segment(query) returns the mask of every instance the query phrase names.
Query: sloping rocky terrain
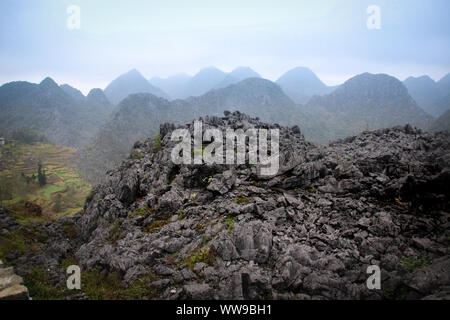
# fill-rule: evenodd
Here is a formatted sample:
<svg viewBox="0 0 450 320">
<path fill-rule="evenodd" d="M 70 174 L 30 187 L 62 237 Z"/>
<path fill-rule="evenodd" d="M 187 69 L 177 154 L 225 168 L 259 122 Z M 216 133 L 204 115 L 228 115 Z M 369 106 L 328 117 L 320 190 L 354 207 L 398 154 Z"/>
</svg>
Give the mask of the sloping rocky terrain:
<svg viewBox="0 0 450 320">
<path fill-rule="evenodd" d="M 174 143 L 169 139 L 176 125 L 166 124 L 160 126 L 161 140 L 136 142 L 129 159 L 107 174 L 106 182 L 96 187 L 86 202 L 83 210 L 74 216 L 33 227 L 48 236 L 44 241 L 29 240 L 33 251 L 7 253 L 5 260 L 16 266 L 17 272 L 26 278 L 32 267 L 44 265 L 53 284 L 64 285 L 66 274 L 60 263 L 69 257 L 81 266 L 83 271 L 101 270 L 101 275 L 118 272 L 123 287 L 128 287 L 137 279 L 145 279 L 145 286 L 152 289 L 152 296 L 145 295 L 141 298 L 178 299 L 393 299 L 449 298 L 450 294 L 450 229 L 450 137 L 448 133 L 425 133 L 408 125 L 364 133 L 320 147 L 306 142 L 298 126 L 290 128 L 266 124 L 238 112 L 225 112 L 225 117 L 207 117 L 203 119 L 203 128 L 280 128 L 280 170 L 276 176 L 268 177 L 259 176 L 259 165 L 174 165 L 169 157 Z M 378 265 L 381 269 L 381 290 L 369 290 L 366 285 L 368 265 Z M 23 229 L 6 211 L 0 211 L 0 219 L 3 235 Z M 193 123 L 183 126 L 193 131 Z"/>
</svg>

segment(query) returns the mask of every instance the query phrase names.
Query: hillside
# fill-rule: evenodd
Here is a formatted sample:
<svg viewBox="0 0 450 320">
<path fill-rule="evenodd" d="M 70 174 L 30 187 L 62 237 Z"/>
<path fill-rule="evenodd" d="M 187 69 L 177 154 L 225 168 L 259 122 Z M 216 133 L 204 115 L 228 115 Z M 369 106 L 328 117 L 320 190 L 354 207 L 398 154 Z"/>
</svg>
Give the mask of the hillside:
<svg viewBox="0 0 450 320">
<path fill-rule="evenodd" d="M 20 142 L 0 146 L 0 202 L 8 207 L 19 219 L 41 221 L 52 220 L 61 216 L 71 216 L 82 209 L 84 201 L 90 190 L 90 185 L 81 179 L 80 175 L 72 166 L 71 160 L 75 152 L 74 149 L 49 143 L 42 143 L 28 144 Z M 37 178 L 39 162 L 42 166 L 42 172 L 45 172 L 46 184 L 41 186 Z"/>
<path fill-rule="evenodd" d="M 277 85 L 269 81 L 258 78 L 251 78 L 225 88 L 211 91 L 200 97 L 191 97 L 185 100 L 168 101 L 148 94 L 131 95 L 120 104 L 111 119 L 98 133 L 89 144 L 77 152 L 77 165 L 88 180 L 94 183 L 101 181 L 105 171 L 121 162 L 130 151 L 135 141 L 143 140 L 147 137 L 154 137 L 158 134 L 160 125 L 165 122 L 183 123 L 204 115 L 220 115 L 226 110 L 240 110 L 250 115 L 259 117 L 265 121 L 275 122 L 285 125 L 301 125 L 304 129 L 304 134 L 311 140 L 326 141 L 327 131 L 321 130 L 322 126 L 319 120 L 307 115 L 285 95 Z"/>
<path fill-rule="evenodd" d="M 330 132 L 333 134 L 332 139 L 341 138 L 366 130 L 370 130 L 408 124 L 424 129 L 432 122 L 433 118 L 420 108 L 408 93 L 406 87 L 396 78 L 383 74 L 374 74 L 364 73 L 350 79 L 330 94 L 322 96 L 313 97 L 304 108 L 326 122 Z"/>
<path fill-rule="evenodd" d="M 428 76 L 417 77 L 419 78 L 409 77 L 403 82 L 412 98 L 417 102 L 419 106 L 425 110 L 426 112 L 435 117 L 439 117 L 441 115 L 447 110 L 440 102 L 443 97 L 443 93 L 436 82 Z"/>
<path fill-rule="evenodd" d="M 77 148 L 81 146 L 94 136 L 100 126 L 106 121 L 111 110 L 108 102 L 100 103 L 95 106 L 90 105 L 90 100 L 82 99 L 77 99 L 66 93 L 67 89 L 63 90 L 50 78 L 46 78 L 39 85 L 27 82 L 11 82 L 0 87 L 0 133 L 22 128 L 28 128 L 36 130 L 44 134 L 51 140 L 62 145 Z"/>
<path fill-rule="evenodd" d="M 450 109 L 432 123 L 428 129 L 433 132 L 443 131 L 445 130 L 449 132 L 450 132 Z"/>
<path fill-rule="evenodd" d="M 289 128 L 260 122 L 236 111 L 223 117 L 203 117 L 204 125 L 221 129 L 240 127 L 280 129 L 280 169 L 275 176 L 263 177 L 259 175 L 259 165 L 175 165 L 169 160 L 174 143 L 169 138 L 176 127 L 168 124 L 162 127 L 160 144 L 156 146 L 153 142 L 136 143 L 129 159 L 108 173 L 106 181 L 95 188 L 81 212 L 72 218 L 65 218 L 50 224 L 36 224 L 33 232 L 46 233 L 50 237 L 32 242 L 40 251 L 24 250 L 18 256 L 14 247 L 4 251 L 4 259 L 16 267 L 16 272 L 23 277 L 33 299 L 61 299 L 75 295 L 65 289 L 66 278 L 58 276 L 69 263 L 82 266 L 85 284 L 77 297 L 95 299 L 340 299 L 419 299 L 444 294 L 450 283 L 447 271 L 450 267 L 448 218 L 450 186 L 449 163 L 450 135 L 423 133 L 408 126 L 373 131 L 320 147 L 306 143 L 298 127 Z M 379 265 L 383 277 L 382 290 L 369 290 L 366 285 L 368 265 Z M 0 210 L 0 222 L 12 232 L 21 232 L 6 211 Z M 183 127 L 193 129 L 193 122 Z"/>
</svg>

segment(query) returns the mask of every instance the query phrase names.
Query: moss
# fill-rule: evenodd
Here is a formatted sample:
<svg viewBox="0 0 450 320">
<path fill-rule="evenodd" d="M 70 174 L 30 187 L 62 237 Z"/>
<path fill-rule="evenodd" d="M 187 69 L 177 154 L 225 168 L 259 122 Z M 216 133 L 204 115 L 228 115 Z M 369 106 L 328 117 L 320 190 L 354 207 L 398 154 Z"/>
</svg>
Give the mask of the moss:
<svg viewBox="0 0 450 320">
<path fill-rule="evenodd" d="M 214 177 L 210 176 L 208 177 L 204 177 L 202 180 L 203 185 L 206 187 L 212 182 L 213 178 Z"/>
<path fill-rule="evenodd" d="M 154 233 L 158 231 L 165 225 L 168 223 L 167 220 L 155 220 L 151 225 L 147 227 L 145 231 L 148 233 Z"/>
<path fill-rule="evenodd" d="M 120 228 L 122 224 L 122 221 L 116 221 L 114 224 L 113 228 L 112 228 L 108 237 L 107 240 L 108 243 L 113 244 L 115 245 L 119 239 L 120 233 Z"/>
<path fill-rule="evenodd" d="M 134 210 L 133 212 L 128 213 L 128 217 L 131 217 L 137 215 L 143 215 L 149 212 L 149 210 L 147 206 L 143 206 L 142 208 Z"/>
<path fill-rule="evenodd" d="M 308 193 L 312 193 L 315 194 L 317 192 L 315 188 L 313 187 L 311 187 L 306 190 Z"/>
<path fill-rule="evenodd" d="M 234 229 L 234 222 L 235 218 L 231 216 L 228 216 L 226 220 L 225 219 L 224 223 L 227 227 L 228 229 L 228 231 L 231 235 Z"/>
<path fill-rule="evenodd" d="M 86 198 L 86 202 L 88 202 L 92 201 L 95 195 L 95 191 L 93 189 L 91 190 L 90 191 Z"/>
<path fill-rule="evenodd" d="M 183 261 L 183 263 L 185 263 L 189 269 L 193 269 L 194 265 L 201 262 L 211 265 L 214 261 L 214 255 L 213 250 L 209 247 L 203 247 L 202 249 L 198 249 L 193 252 L 190 256 L 186 257 Z"/>
<path fill-rule="evenodd" d="M 185 216 L 182 210 L 180 210 L 178 216 L 178 221 L 180 221 L 186 218 L 185 217 Z"/>
<path fill-rule="evenodd" d="M 77 236 L 77 232 L 74 225 L 70 224 L 66 224 L 68 225 L 63 225 L 63 230 L 65 235 L 70 239 L 75 239 Z"/>
<path fill-rule="evenodd" d="M 143 158 L 144 157 L 141 152 L 135 149 L 133 149 L 130 156 L 132 160 L 133 159 L 138 160 Z"/>
<path fill-rule="evenodd" d="M 119 273 L 115 272 L 104 274 L 102 271 L 101 267 L 96 267 L 88 272 L 82 273 L 82 291 L 92 300 L 137 300 L 145 297 L 149 298 L 153 298 L 157 297 L 158 293 L 155 289 L 152 289 L 149 285 L 150 282 L 156 280 L 155 276 L 151 273 L 145 276 L 140 277 L 132 282 L 125 288 L 122 284 L 122 280 Z"/>
<path fill-rule="evenodd" d="M 15 252 L 24 252 L 27 250 L 27 246 L 24 240 L 24 237 L 20 232 L 16 231 L 15 232 L 11 232 L 6 235 L 7 236 L 2 237 L 2 241 L 0 241 L 0 259 L 6 260 L 6 256 L 10 253 Z"/>
<path fill-rule="evenodd" d="M 197 193 L 192 193 L 190 196 L 190 201 L 195 201 L 197 199 L 198 195 Z"/>
<path fill-rule="evenodd" d="M 405 257 L 402 261 L 402 266 L 405 270 L 410 272 L 414 272 L 418 270 L 423 269 L 431 265 L 432 261 L 430 258 L 426 257 L 422 259 L 420 258 L 412 258 Z"/>
<path fill-rule="evenodd" d="M 161 141 L 162 137 L 161 134 L 156 135 L 153 141 L 153 147 L 154 151 L 158 152 L 162 150 L 162 146 Z"/>
<path fill-rule="evenodd" d="M 68 294 L 68 290 L 64 287 L 56 286 L 51 283 L 48 273 L 43 267 L 34 267 L 24 278 L 24 285 L 28 288 L 30 296 L 35 300 L 62 300 Z"/>
<path fill-rule="evenodd" d="M 77 259 L 73 256 L 69 256 L 63 259 L 62 260 L 60 265 L 65 271 L 69 266 L 74 265 L 78 265 L 78 263 Z"/>
<path fill-rule="evenodd" d="M 241 197 L 237 198 L 234 202 L 234 203 L 239 204 L 241 205 L 250 203 L 250 198 L 246 197 Z"/>
</svg>

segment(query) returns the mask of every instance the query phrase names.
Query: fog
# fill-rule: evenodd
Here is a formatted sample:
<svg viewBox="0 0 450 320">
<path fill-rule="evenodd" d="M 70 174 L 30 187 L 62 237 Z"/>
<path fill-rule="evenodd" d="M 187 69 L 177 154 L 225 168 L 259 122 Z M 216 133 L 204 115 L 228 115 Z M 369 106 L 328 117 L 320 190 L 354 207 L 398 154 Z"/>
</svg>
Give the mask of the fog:
<svg viewBox="0 0 450 320">
<path fill-rule="evenodd" d="M 437 81 L 450 71 L 450 23 L 447 16 L 450 8 L 450 2 L 446 0 L 421 1 L 415 0 L 382 1 L 372 0 L 271 1 L 198 1 L 95 1 L 32 1 L 2 0 L 0 4 L 0 83 L 18 80 L 38 82 L 48 75 L 59 83 L 69 83 L 86 93 L 93 87 L 104 88 L 113 78 L 135 67 L 147 78 L 155 76 L 165 77 L 180 72 L 195 74 L 199 69 L 212 65 L 228 72 L 238 66 L 249 66 L 266 78 L 275 81 L 282 73 L 296 66 L 308 66 L 328 85 L 339 84 L 355 74 L 366 72 L 391 74 L 402 80 L 407 77 L 428 74 Z M 380 29 L 369 29 L 366 24 L 371 15 L 366 12 L 370 4 L 380 7 Z M 80 7 L 80 29 L 69 29 L 67 22 L 71 15 L 66 10 L 71 4 Z"/>
</svg>

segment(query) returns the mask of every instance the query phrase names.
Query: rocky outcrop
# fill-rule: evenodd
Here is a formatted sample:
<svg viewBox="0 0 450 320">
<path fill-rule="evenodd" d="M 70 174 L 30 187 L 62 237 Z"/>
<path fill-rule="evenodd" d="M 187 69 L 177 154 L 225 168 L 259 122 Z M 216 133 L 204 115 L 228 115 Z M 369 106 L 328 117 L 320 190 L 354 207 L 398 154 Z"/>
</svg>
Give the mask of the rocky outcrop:
<svg viewBox="0 0 450 320">
<path fill-rule="evenodd" d="M 280 128 L 280 170 L 275 176 L 261 177 L 259 165 L 176 165 L 169 159 L 173 144 L 169 135 L 176 127 L 168 124 L 162 127 L 161 148 L 152 142 L 135 144 L 132 156 L 115 169 L 108 172 L 105 183 L 96 187 L 80 214 L 42 226 L 50 236 L 38 260 L 47 261 L 58 282 L 59 261 L 71 253 L 85 271 L 98 267 L 105 273 L 118 272 L 125 286 L 141 276 L 152 274 L 151 284 L 160 299 L 398 299 L 445 298 L 450 285 L 448 274 L 450 229 L 449 199 L 450 137 L 447 133 L 424 133 L 408 125 L 365 133 L 319 147 L 305 141 L 298 127 L 289 128 L 266 124 L 238 112 L 228 113 L 223 117 L 207 117 L 203 119 L 203 127 L 230 128 Z M 368 265 L 378 265 L 381 270 L 381 290 L 369 290 L 366 285 Z M 69 223 L 77 235 L 69 242 L 61 230 Z M 30 253 L 15 260 L 23 265 L 38 259 Z M 193 122 L 181 127 L 193 131 Z"/>
<path fill-rule="evenodd" d="M 23 284 L 23 279 L 19 276 L 14 273 L 13 267 L 4 267 L 3 263 L 0 259 L 0 300 L 29 300 L 28 290 Z"/>
</svg>

